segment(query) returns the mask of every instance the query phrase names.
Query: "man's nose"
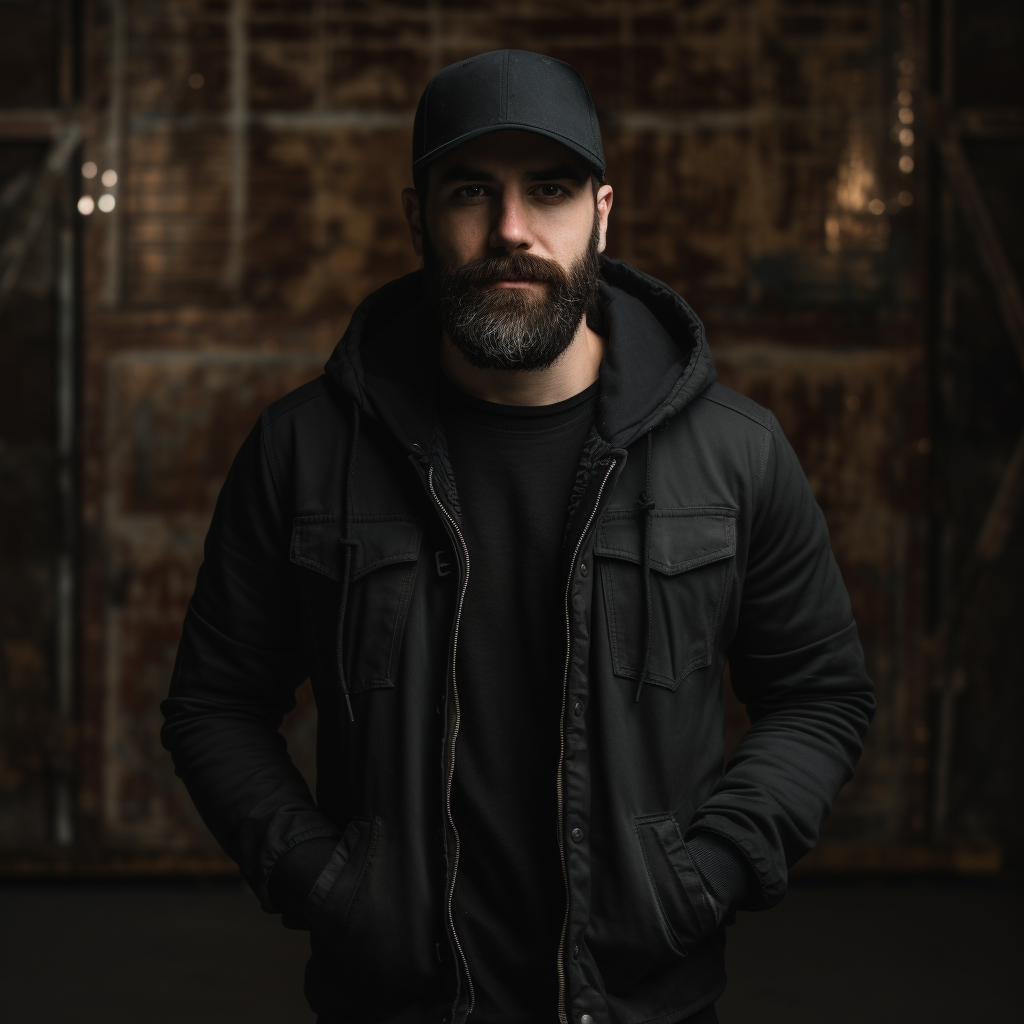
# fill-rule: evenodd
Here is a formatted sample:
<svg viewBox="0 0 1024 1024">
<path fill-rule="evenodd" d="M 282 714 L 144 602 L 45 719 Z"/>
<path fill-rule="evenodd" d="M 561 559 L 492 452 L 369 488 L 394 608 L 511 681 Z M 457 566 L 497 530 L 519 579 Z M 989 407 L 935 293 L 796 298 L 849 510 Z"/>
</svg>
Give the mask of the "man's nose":
<svg viewBox="0 0 1024 1024">
<path fill-rule="evenodd" d="M 533 242 L 523 198 L 513 190 L 505 190 L 496 209 L 496 213 L 489 240 L 490 248 L 503 248 L 508 252 L 521 248 L 529 249 Z"/>
</svg>

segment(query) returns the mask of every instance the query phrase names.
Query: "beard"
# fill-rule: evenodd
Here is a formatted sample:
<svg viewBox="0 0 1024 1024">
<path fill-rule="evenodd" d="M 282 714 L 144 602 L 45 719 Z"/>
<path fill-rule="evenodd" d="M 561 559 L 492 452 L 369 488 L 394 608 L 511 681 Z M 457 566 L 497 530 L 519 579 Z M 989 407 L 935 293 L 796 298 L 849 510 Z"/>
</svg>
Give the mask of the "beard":
<svg viewBox="0 0 1024 1024">
<path fill-rule="evenodd" d="M 424 231 L 424 267 L 427 298 L 445 333 L 470 364 L 479 368 L 521 371 L 546 369 L 568 349 L 586 313 L 596 300 L 600 269 L 598 253 L 599 222 L 596 211 L 586 250 L 566 269 L 554 261 L 516 250 L 454 266 L 446 262 L 437 252 Z M 531 295 L 528 289 L 487 287 L 498 280 L 519 278 L 546 283 L 541 296 Z"/>
</svg>

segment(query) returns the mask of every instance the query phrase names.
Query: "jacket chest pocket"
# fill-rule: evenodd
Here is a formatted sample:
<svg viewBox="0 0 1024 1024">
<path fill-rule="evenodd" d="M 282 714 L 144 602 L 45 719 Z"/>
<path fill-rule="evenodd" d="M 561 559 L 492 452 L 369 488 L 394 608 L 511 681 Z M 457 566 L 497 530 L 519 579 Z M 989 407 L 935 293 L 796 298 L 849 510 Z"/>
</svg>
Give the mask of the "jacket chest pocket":
<svg viewBox="0 0 1024 1024">
<path fill-rule="evenodd" d="M 403 635 L 417 569 L 422 531 L 419 521 L 403 516 L 353 516 L 349 531 L 352 547 L 344 636 L 344 654 L 349 691 L 354 694 L 372 688 L 395 686 Z M 317 574 L 307 578 L 306 591 L 310 602 L 309 611 L 320 628 L 313 631 L 329 641 L 321 652 L 325 667 L 336 672 L 337 619 L 346 546 L 342 544 L 342 521 L 338 515 L 307 516 L 294 519 L 290 555 L 292 562 Z"/>
<path fill-rule="evenodd" d="M 652 609 L 648 681 L 674 691 L 689 673 L 709 665 L 734 569 L 735 541 L 735 509 L 699 507 L 655 510 L 650 522 L 650 581 Z M 645 513 L 635 510 L 611 511 L 604 516 L 594 541 L 599 563 L 614 674 L 631 679 L 640 679 L 647 640 L 645 581 L 642 570 Z"/>
</svg>

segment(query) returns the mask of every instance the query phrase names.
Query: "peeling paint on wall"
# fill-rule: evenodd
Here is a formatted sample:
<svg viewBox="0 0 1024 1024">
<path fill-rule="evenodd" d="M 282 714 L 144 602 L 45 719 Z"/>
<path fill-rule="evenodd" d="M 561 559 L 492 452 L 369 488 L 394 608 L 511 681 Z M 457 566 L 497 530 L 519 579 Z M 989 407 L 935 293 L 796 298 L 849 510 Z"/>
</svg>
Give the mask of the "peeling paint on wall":
<svg viewBox="0 0 1024 1024">
<path fill-rule="evenodd" d="M 896 9 L 885 0 L 810 5 L 792 0 L 592 0 L 580 2 L 283 3 L 253 4 L 243 32 L 248 88 L 232 93 L 232 37 L 224 7 L 194 0 L 128 5 L 124 166 L 119 169 L 125 258 L 111 271 L 102 218 L 90 220 L 84 240 L 87 307 L 84 349 L 83 512 L 85 530 L 81 818 L 88 841 L 107 848 L 213 849 L 156 739 L 158 713 L 213 501 L 237 447 L 262 406 L 315 372 L 356 306 L 371 290 L 416 267 L 398 197 L 408 184 L 414 106 L 431 73 L 456 60 L 505 45 L 539 50 L 576 65 L 592 89 L 601 120 L 615 202 L 608 251 L 677 287 L 705 320 L 723 380 L 771 408 L 791 438 L 829 521 L 835 553 L 851 593 L 882 704 L 868 752 L 829 825 L 833 838 L 905 839 L 923 830 L 924 775 L 919 770 L 923 682 L 915 674 L 924 603 L 921 557 L 924 409 L 921 201 L 905 207 L 895 197 L 915 179 L 896 169 L 902 146 L 890 133 L 896 82 L 889 26 Z M 86 91 L 94 104 L 110 89 L 108 26 L 95 22 Z M 310 695 L 300 689 L 300 706 L 289 726 L 293 750 L 312 775 Z M 119 307 L 100 307 L 97 285 L 115 271 L 124 281 Z M 85 150 L 103 160 L 99 126 Z M 245 169 L 245 195 L 234 192 L 239 165 Z"/>
<path fill-rule="evenodd" d="M 105 563 L 101 814 L 107 843 L 169 852 L 216 848 L 159 743 L 160 702 L 166 695 L 182 625 L 202 557 L 203 543 L 221 484 L 237 450 L 267 404 L 320 374 L 323 358 L 310 355 L 261 355 L 257 353 L 195 353 L 125 352 L 108 363 L 106 459 L 107 465 L 103 515 Z M 292 733 L 308 742 L 301 717 L 292 716 Z M 302 713 L 316 715 L 307 698 Z"/>
<path fill-rule="evenodd" d="M 844 791 L 825 832 L 830 837 L 882 842 L 903 839 L 914 832 L 911 807 L 921 799 L 921 779 L 907 762 L 912 734 L 926 720 L 913 638 L 924 630 L 920 593 L 921 538 L 914 533 L 917 494 L 923 482 L 927 449 L 918 436 L 920 412 L 910 396 L 921 389 L 922 352 L 806 350 L 750 343 L 713 347 L 720 380 L 771 409 L 795 449 L 829 525 L 832 550 L 849 591 L 870 674 L 876 685 L 879 709 L 854 780 Z"/>
</svg>

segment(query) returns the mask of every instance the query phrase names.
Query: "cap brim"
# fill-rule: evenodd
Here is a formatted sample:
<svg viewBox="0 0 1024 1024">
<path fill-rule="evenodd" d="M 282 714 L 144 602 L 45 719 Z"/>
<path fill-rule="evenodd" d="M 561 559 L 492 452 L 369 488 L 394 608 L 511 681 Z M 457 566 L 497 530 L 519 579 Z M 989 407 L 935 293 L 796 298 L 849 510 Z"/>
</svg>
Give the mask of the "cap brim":
<svg viewBox="0 0 1024 1024">
<path fill-rule="evenodd" d="M 430 151 L 413 162 L 412 168 L 415 173 L 445 154 L 474 139 L 493 132 L 509 130 L 528 132 L 546 137 L 561 144 L 582 158 L 600 176 L 604 175 L 606 168 L 604 162 L 584 147 L 560 134 L 525 124 L 515 123 L 501 123 L 475 129 Z"/>
</svg>

